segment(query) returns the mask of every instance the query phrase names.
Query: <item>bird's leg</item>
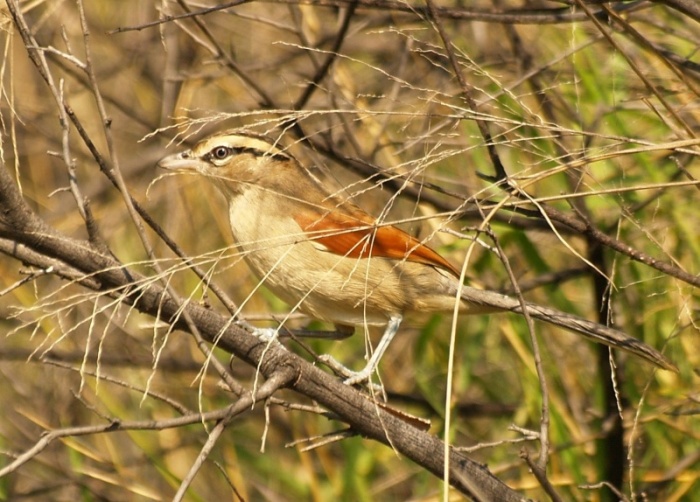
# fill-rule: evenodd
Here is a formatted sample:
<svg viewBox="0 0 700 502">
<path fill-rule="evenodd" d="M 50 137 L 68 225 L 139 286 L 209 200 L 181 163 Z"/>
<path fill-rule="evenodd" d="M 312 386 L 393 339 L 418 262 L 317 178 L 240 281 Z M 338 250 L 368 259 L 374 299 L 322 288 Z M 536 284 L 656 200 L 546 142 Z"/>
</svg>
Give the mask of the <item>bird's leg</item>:
<svg viewBox="0 0 700 502">
<path fill-rule="evenodd" d="M 389 321 L 380 341 L 366 365 L 361 371 L 357 372 L 350 370 L 329 355 L 320 356 L 320 360 L 326 364 L 337 373 L 346 378 L 344 383 L 348 385 L 354 385 L 366 381 L 370 381 L 372 375 L 376 370 L 379 363 L 384 353 L 390 344 L 398 329 L 402 320 L 402 315 L 395 314 L 390 317 Z"/>
</svg>

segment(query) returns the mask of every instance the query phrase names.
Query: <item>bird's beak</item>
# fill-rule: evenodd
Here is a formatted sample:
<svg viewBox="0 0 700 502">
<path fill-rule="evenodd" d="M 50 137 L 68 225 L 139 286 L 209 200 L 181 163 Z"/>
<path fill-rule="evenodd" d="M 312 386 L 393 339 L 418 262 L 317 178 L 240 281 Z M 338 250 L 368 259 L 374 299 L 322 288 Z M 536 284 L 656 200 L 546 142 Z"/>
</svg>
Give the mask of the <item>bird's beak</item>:
<svg viewBox="0 0 700 502">
<path fill-rule="evenodd" d="M 167 156 L 162 159 L 157 163 L 157 167 L 169 170 L 178 171 L 196 171 L 199 163 L 199 160 L 194 156 L 190 150 L 185 151 Z"/>
</svg>

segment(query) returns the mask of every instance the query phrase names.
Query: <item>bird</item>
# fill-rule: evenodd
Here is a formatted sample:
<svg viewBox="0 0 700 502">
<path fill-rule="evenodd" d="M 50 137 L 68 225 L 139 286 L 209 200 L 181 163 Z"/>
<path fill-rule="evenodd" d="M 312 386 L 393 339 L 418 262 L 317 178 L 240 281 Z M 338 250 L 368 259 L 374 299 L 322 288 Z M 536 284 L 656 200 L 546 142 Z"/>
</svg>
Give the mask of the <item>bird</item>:
<svg viewBox="0 0 700 502">
<path fill-rule="evenodd" d="M 166 156 L 158 162 L 158 167 L 172 171 L 198 174 L 212 182 L 228 203 L 229 221 L 234 241 L 252 272 L 277 296 L 293 308 L 315 319 L 334 324 L 338 332 L 350 334 L 359 326 L 382 326 L 383 335 L 364 368 L 358 372 L 349 370 L 332 358 L 323 359 L 351 385 L 370 381 L 405 316 L 415 313 L 453 312 L 458 301 L 460 314 L 485 314 L 507 311 L 523 314 L 521 300 L 496 292 L 460 283 L 460 271 L 435 250 L 396 226 L 379 221 L 357 205 L 341 191 L 333 191 L 277 141 L 227 130 L 202 139 L 191 148 Z M 547 307 L 525 302 L 524 307 L 530 316 L 581 335 L 590 340 L 632 353 L 664 369 L 676 371 L 674 364 L 657 350 L 617 329 Z"/>
</svg>

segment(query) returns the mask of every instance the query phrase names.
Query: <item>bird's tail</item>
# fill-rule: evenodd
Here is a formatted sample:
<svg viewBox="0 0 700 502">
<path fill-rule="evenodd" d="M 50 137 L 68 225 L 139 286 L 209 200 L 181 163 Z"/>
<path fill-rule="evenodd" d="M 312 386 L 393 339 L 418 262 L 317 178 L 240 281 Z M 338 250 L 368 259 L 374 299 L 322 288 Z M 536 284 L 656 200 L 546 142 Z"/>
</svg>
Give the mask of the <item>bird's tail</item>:
<svg viewBox="0 0 700 502">
<path fill-rule="evenodd" d="M 662 354 L 647 344 L 616 329 L 550 308 L 530 303 L 525 303 L 528 314 L 533 318 L 561 327 L 581 335 L 590 340 L 634 354 L 664 369 L 677 372 L 676 366 Z M 477 289 L 464 285 L 460 295 L 465 304 L 465 311 L 472 309 L 476 311 L 508 311 L 522 314 L 523 308 L 517 299 L 491 291 Z"/>
</svg>

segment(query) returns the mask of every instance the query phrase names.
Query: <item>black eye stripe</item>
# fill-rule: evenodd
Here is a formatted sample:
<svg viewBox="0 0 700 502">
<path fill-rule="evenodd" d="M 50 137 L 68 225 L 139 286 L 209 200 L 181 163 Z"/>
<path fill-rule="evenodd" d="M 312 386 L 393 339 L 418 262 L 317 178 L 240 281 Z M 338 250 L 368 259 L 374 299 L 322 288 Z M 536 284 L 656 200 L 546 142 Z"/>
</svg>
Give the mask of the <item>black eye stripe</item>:
<svg viewBox="0 0 700 502">
<path fill-rule="evenodd" d="M 279 152 L 271 153 L 268 151 L 264 151 L 251 147 L 232 147 L 224 145 L 214 147 L 206 156 L 206 159 L 210 161 L 215 160 L 222 160 L 233 155 L 250 154 L 256 157 L 269 157 L 278 160 L 288 160 L 291 158 Z"/>
</svg>

